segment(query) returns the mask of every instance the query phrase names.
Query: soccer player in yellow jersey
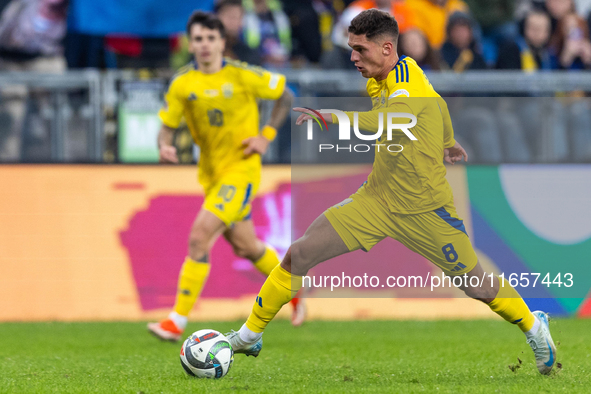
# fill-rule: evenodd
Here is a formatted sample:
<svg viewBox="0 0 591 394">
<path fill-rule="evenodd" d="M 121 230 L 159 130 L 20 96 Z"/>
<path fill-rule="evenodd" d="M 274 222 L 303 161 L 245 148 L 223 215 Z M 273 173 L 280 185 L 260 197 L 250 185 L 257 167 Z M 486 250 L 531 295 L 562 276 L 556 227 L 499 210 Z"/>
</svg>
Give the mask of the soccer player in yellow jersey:
<svg viewBox="0 0 591 394">
<path fill-rule="evenodd" d="M 173 79 L 165 98 L 165 104 L 159 115 L 163 123 L 158 138 L 161 162 L 178 163 L 176 148 L 172 145 L 174 132 L 184 116 L 195 143 L 201 147 L 198 178 L 205 191 L 205 201 L 197 216 L 190 232 L 188 254 L 182 266 L 174 308 L 167 318 L 160 322 L 148 324 L 148 330 L 161 339 L 176 341 L 180 339 L 187 322 L 187 317 L 201 292 L 210 270 L 208 253 L 218 237 L 223 234 L 238 256 L 251 260 L 259 271 L 267 276 L 280 262 L 275 250 L 257 238 L 251 218 L 251 202 L 258 189 L 261 173 L 261 158 L 289 113 L 290 93 L 285 88 L 285 77 L 248 64 L 224 59 L 222 55 L 225 44 L 223 24 L 212 13 L 196 12 L 188 19 L 187 30 L 190 40 L 190 49 L 196 60 L 177 74 Z M 257 99 L 277 100 L 267 124 L 259 134 L 259 116 Z M 294 299 L 293 325 L 302 324 L 304 316 L 303 302 Z"/>
<path fill-rule="evenodd" d="M 534 352 L 538 369 L 543 375 L 550 372 L 556 360 L 556 350 L 549 332 L 547 315 L 542 311 L 531 312 L 521 297 L 505 279 L 497 277 L 479 287 L 469 287 L 470 278 L 483 276 L 484 272 L 454 206 L 452 191 L 445 177 L 446 171 L 443 161 L 451 164 L 468 158 L 463 148 L 454 140 L 453 129 L 446 103 L 435 91 L 422 71 L 412 58 L 397 56 L 398 27 L 395 19 L 386 13 L 373 9 L 361 13 L 350 23 L 348 43 L 352 49 L 351 59 L 363 77 L 368 78 L 367 91 L 373 102 L 372 111 L 359 113 L 359 129 L 374 130 L 380 112 L 411 112 L 418 120 L 410 130 L 417 140 L 411 141 L 402 133 L 392 133 L 391 142 L 396 143 L 397 138 L 407 138 L 403 151 L 395 154 L 384 148 L 376 150 L 373 169 L 366 183 L 348 199 L 328 209 L 313 222 L 302 237 L 292 244 L 281 264 L 272 271 L 261 289 L 248 319 L 239 332 L 232 332 L 228 336 L 235 352 L 257 355 L 262 346 L 262 332 L 282 306 L 289 301 L 302 284 L 302 276 L 319 263 L 347 252 L 362 249 L 367 251 L 386 237 L 394 238 L 440 267 L 448 276 L 467 275 L 462 290 L 469 296 L 485 303 L 496 313 L 522 330 Z M 294 108 L 301 113 L 295 124 L 300 124 L 311 118 L 309 109 Z M 336 116 L 322 114 L 326 123 L 338 121 Z M 378 142 L 383 145 L 387 136 L 384 132 Z M 353 121 L 353 113 L 345 113 Z"/>
</svg>

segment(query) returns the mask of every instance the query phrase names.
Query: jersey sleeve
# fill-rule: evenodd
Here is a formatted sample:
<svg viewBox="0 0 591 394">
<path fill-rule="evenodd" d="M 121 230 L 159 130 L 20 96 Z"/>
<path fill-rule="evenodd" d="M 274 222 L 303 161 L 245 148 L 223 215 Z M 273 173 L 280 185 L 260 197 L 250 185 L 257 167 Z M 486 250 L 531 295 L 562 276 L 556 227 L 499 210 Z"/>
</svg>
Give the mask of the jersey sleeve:
<svg viewBox="0 0 591 394">
<path fill-rule="evenodd" d="M 247 66 L 241 70 L 242 81 L 247 88 L 255 97 L 263 99 L 274 100 L 278 99 L 284 92 L 286 81 L 285 76 L 281 74 L 270 72 L 262 68 L 253 66 Z"/>
<path fill-rule="evenodd" d="M 387 81 L 387 86 L 390 93 L 388 100 L 397 97 L 418 97 L 417 92 L 416 93 L 418 83 L 416 75 L 408 75 L 412 73 L 404 60 L 397 64 L 395 68 L 388 74 Z"/>
<path fill-rule="evenodd" d="M 444 143 L 443 148 L 449 148 L 454 146 L 456 142 L 454 138 L 454 133 L 452 124 L 451 119 L 447 105 L 444 99 L 439 96 L 437 99 L 442 116 L 443 121 L 444 137 Z"/>
<path fill-rule="evenodd" d="M 163 107 L 159 112 L 159 116 L 164 125 L 174 129 L 178 128 L 183 116 L 184 104 L 184 100 L 181 89 L 182 87 L 182 79 L 177 77 L 171 83 L 165 97 L 165 102 Z"/>
</svg>

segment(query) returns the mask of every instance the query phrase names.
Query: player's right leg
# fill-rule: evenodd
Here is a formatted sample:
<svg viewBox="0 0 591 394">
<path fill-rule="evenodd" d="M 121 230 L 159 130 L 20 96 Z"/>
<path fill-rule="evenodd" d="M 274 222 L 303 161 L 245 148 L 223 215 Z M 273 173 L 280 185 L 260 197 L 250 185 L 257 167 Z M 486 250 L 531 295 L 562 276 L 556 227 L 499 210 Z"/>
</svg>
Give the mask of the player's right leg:
<svg viewBox="0 0 591 394">
<path fill-rule="evenodd" d="M 302 286 L 302 276 L 307 274 L 308 270 L 322 262 L 342 254 L 363 248 L 367 252 L 376 244 L 386 237 L 385 229 L 380 225 L 380 218 L 389 214 L 388 210 L 363 186 L 349 198 L 327 210 L 313 222 L 302 238 L 293 243 L 281 264 L 272 271 L 261 289 L 248 319 L 238 333 L 230 333 L 229 339 L 236 352 L 248 352 L 253 355 L 258 355 L 259 345 L 263 331 L 283 305 L 289 301 Z"/>
<path fill-rule="evenodd" d="M 238 332 L 231 332 L 227 336 L 235 352 L 250 355 L 257 356 L 260 350 L 262 334 L 267 325 L 274 317 L 284 304 L 289 302 L 301 288 L 302 278 L 311 268 L 322 262 L 350 251 L 345 243 L 323 213 L 312 223 L 303 236 L 292 244 L 280 265 L 274 268 L 263 285 L 258 295 L 252 311 L 247 321 Z"/>
<path fill-rule="evenodd" d="M 438 266 L 449 276 L 466 276 L 461 289 L 470 297 L 486 303 L 492 311 L 508 322 L 516 325 L 525 335 L 536 356 L 537 366 L 541 374 L 549 374 L 555 361 L 555 349 L 549 332 L 546 313 L 540 312 L 532 312 L 518 292 L 512 287 L 506 279 L 486 273 L 479 262 L 461 219 L 459 219 L 453 203 L 451 202 L 442 207 L 430 212 L 414 215 L 393 215 L 391 226 L 394 230 L 393 237 L 401 242 L 410 249 L 422 255 Z"/>
<path fill-rule="evenodd" d="M 507 321 L 518 326 L 525 335 L 527 342 L 533 350 L 539 372 L 546 375 L 550 373 L 556 361 L 556 348 L 550 333 L 548 322 L 548 316 L 545 312 L 539 311 L 531 312 L 529 308 L 521 296 L 504 277 L 493 276 L 490 284 L 488 278 L 483 285 L 471 287 L 461 287 L 466 294 L 485 303 L 497 314 Z M 479 278 L 487 276 L 479 262 L 475 267 L 467 273 L 467 284 L 472 276 Z"/>
<path fill-rule="evenodd" d="M 174 307 L 168 318 L 156 323 L 148 323 L 148 330 L 153 334 L 163 340 L 178 341 L 181 337 L 187 323 L 187 317 L 197 300 L 208 276 L 210 269 L 208 254 L 216 240 L 226 229 L 225 223 L 210 211 L 202 209 L 198 214 L 193 224 L 189 238 L 188 254 L 182 266 L 179 276 L 177 293 Z"/>
<path fill-rule="evenodd" d="M 258 271 L 268 277 L 275 267 L 280 264 L 280 258 L 275 249 L 270 245 L 265 243 L 256 236 L 253 220 L 247 217 L 247 219 L 236 222 L 224 232 L 224 237 L 232 246 L 235 254 L 239 257 L 249 259 Z M 299 326 L 304 322 L 306 312 L 305 307 L 306 304 L 303 298 L 294 297 L 291 301 L 293 307 L 292 318 L 292 325 Z"/>
</svg>

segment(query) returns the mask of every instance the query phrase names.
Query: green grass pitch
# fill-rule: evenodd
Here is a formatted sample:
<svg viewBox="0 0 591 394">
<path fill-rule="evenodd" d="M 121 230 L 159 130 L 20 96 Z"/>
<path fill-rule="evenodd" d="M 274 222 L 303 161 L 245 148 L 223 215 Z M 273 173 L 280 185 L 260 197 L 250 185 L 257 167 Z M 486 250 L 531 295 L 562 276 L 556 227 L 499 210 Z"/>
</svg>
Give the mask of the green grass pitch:
<svg viewBox="0 0 591 394">
<path fill-rule="evenodd" d="M 547 378 L 538 374 L 531 351 L 517 327 L 500 321 L 391 321 L 309 322 L 296 330 L 285 321 L 273 321 L 265 334 L 263 350 L 257 359 L 236 354 L 234 364 L 227 376 L 219 380 L 202 380 L 189 377 L 183 371 L 179 361 L 180 344 L 161 342 L 148 334 L 143 323 L 0 323 L 0 393 L 197 393 L 220 392 L 279 393 L 410 392 L 464 393 L 587 392 L 591 391 L 591 320 L 556 319 L 550 322 L 553 336 L 558 346 L 558 360 L 563 366 Z M 240 327 L 239 322 L 190 323 L 187 333 L 209 327 L 223 332 Z"/>
</svg>

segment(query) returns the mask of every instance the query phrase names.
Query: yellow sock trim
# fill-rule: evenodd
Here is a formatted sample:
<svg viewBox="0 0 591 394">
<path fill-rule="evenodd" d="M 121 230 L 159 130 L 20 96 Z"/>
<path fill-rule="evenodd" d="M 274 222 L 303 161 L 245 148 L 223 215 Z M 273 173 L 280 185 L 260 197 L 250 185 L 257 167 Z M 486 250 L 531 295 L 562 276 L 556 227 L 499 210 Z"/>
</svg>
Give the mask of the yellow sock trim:
<svg viewBox="0 0 591 394">
<path fill-rule="evenodd" d="M 509 283 L 505 278 L 499 278 L 500 286 L 499 292 L 494 300 L 488 304 L 492 311 L 496 313 L 512 324 L 517 324 L 523 332 L 529 331 L 534 326 L 535 318 L 522 298 L 519 294 Z"/>
<path fill-rule="evenodd" d="M 201 292 L 210 271 L 210 263 L 198 262 L 187 256 L 181 269 L 179 277 L 178 286 L 174 310 L 178 315 L 187 316 L 193 307 Z"/>
<path fill-rule="evenodd" d="M 266 249 L 262 257 L 260 257 L 257 261 L 253 262 L 254 266 L 262 273 L 267 277 L 275 267 L 280 263 L 278 254 L 274 248 L 269 245 L 266 245 Z"/>
<path fill-rule="evenodd" d="M 263 285 L 257 297 L 250 315 L 246 323 L 247 328 L 254 332 L 258 333 L 263 332 L 267 325 L 275 316 L 282 306 L 290 301 L 296 294 L 302 286 L 302 277 L 297 275 L 293 275 L 278 265 L 272 271 Z"/>
</svg>

